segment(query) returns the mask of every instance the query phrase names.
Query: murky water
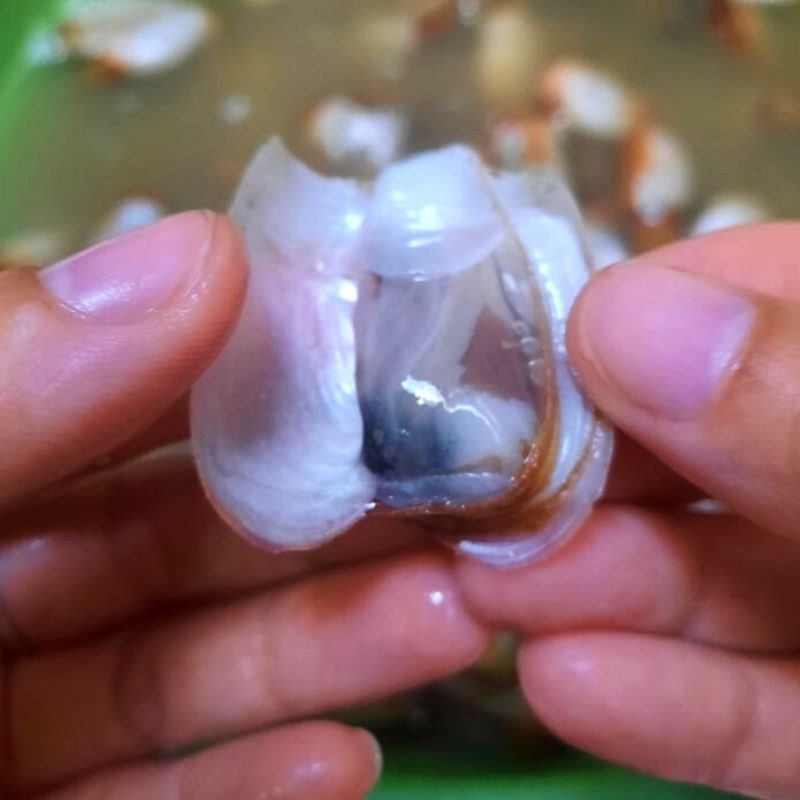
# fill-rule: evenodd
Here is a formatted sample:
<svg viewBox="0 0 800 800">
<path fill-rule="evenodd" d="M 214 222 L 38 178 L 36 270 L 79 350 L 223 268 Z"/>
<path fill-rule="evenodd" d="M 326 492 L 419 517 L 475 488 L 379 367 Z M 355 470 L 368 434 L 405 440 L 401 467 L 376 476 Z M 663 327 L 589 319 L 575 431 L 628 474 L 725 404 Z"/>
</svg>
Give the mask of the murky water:
<svg viewBox="0 0 800 800">
<path fill-rule="evenodd" d="M 258 4 L 229 0 L 211 5 L 219 20 L 215 40 L 181 68 L 160 77 L 109 85 L 92 78 L 85 66 L 76 65 L 33 69 L 20 86 L 14 115 L 0 148 L 0 240 L 24 230 L 53 229 L 65 231 L 64 250 L 81 246 L 104 213 L 125 194 L 142 191 L 157 196 L 172 210 L 199 207 L 224 209 L 239 175 L 256 147 L 273 132 L 296 142 L 306 114 L 317 100 L 335 91 L 404 105 L 411 115 L 413 146 L 422 147 L 458 140 L 479 142 L 485 134 L 486 114 L 475 88 L 473 61 L 476 31 L 461 26 L 438 42 L 421 47 L 403 75 L 385 74 L 352 32 L 359 19 L 384 9 L 391 0 L 279 0 Z M 764 106 L 780 98 L 800 104 L 800 5 L 766 9 L 769 52 L 763 56 L 735 57 L 699 24 L 666 25 L 662 16 L 665 4 L 680 5 L 681 0 L 529 0 L 544 36 L 543 65 L 559 55 L 588 59 L 617 73 L 628 85 L 644 94 L 662 120 L 680 134 L 692 155 L 696 177 L 696 206 L 718 191 L 745 190 L 760 196 L 777 216 L 800 216 L 800 125 L 777 131 L 765 124 Z"/>
</svg>

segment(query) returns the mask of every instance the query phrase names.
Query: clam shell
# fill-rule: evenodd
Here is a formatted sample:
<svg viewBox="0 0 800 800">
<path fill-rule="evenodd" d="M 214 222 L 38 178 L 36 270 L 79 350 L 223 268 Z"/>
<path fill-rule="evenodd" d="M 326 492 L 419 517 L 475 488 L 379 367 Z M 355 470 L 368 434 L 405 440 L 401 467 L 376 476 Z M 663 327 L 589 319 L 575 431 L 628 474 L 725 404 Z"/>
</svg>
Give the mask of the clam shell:
<svg viewBox="0 0 800 800">
<path fill-rule="evenodd" d="M 575 205 L 561 183 L 545 170 L 492 175 L 472 150 L 456 145 L 389 165 L 370 185 L 316 175 L 273 140 L 261 150 L 248 170 L 231 209 L 249 248 L 252 272 L 245 308 L 229 344 L 192 392 L 193 442 L 200 475 L 214 504 L 235 527 L 272 548 L 312 548 L 334 537 L 368 513 L 401 514 L 429 527 L 462 552 L 499 566 L 531 559 L 563 539 L 585 518 L 603 488 L 612 447 L 611 434 L 580 393 L 566 358 L 565 323 L 570 307 L 591 271 Z"/>
</svg>

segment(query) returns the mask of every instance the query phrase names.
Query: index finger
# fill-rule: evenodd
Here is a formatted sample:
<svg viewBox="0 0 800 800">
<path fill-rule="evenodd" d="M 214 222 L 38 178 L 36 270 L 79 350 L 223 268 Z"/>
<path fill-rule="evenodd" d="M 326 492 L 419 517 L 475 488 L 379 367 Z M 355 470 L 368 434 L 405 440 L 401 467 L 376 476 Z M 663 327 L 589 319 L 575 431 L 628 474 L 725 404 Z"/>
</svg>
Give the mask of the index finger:
<svg viewBox="0 0 800 800">
<path fill-rule="evenodd" d="M 183 457 L 162 457 L 80 482 L 45 499 L 39 498 L 0 516 L 7 538 L 0 542 L 0 644 L 13 649 L 44 649 L 96 634 L 121 624 L 193 601 L 228 598 L 331 567 L 420 545 L 421 532 L 396 520 L 372 517 L 324 548 L 307 552 L 272 553 L 231 532 L 206 501 L 190 463 Z"/>
</svg>

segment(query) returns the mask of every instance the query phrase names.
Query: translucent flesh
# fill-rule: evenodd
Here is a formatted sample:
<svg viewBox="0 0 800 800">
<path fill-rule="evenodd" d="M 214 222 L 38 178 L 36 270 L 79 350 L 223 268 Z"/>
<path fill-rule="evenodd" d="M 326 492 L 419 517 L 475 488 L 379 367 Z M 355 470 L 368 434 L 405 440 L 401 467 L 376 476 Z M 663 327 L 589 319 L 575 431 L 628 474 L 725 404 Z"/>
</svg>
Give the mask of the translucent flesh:
<svg viewBox="0 0 800 800">
<path fill-rule="evenodd" d="M 521 526 L 527 517 L 538 521 L 532 538 L 551 543 L 567 534 L 586 513 L 602 487 L 609 449 L 594 415 L 578 391 L 566 360 L 563 325 L 574 297 L 587 276 L 587 261 L 568 197 L 551 178 L 538 175 L 491 177 L 471 150 L 456 145 L 390 166 L 368 190 L 348 181 L 321 178 L 290 157 L 279 143 L 271 143 L 260 152 L 247 174 L 231 211 L 247 240 L 253 271 L 246 307 L 232 341 L 193 393 L 193 425 L 198 464 L 208 491 L 228 520 L 273 547 L 308 548 L 337 535 L 377 504 L 415 514 L 450 513 L 462 520 L 465 533 L 477 508 L 485 521 L 495 504 L 519 505 Z M 462 538 L 462 549 L 494 563 L 507 563 L 527 546 Z"/>
</svg>

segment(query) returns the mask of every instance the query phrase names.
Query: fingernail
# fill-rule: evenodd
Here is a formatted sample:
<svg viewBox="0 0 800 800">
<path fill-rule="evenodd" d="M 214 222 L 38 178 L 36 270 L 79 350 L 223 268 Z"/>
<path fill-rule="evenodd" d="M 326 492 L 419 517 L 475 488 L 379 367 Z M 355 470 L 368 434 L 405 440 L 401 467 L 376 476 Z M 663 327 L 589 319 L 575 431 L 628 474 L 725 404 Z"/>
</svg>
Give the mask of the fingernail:
<svg viewBox="0 0 800 800">
<path fill-rule="evenodd" d="M 200 272 L 210 247 L 214 228 L 213 215 L 203 212 L 190 212 L 175 216 L 96 246 L 42 271 L 40 279 L 49 292 L 66 307 L 92 321 L 117 324 L 134 322 L 169 305 L 183 288 L 188 290 L 193 283 L 191 278 Z"/>
<path fill-rule="evenodd" d="M 381 746 L 377 738 L 369 731 L 365 729 L 360 729 L 359 732 L 367 742 L 373 754 L 375 773 L 375 782 L 377 782 L 381 776 L 383 769 L 383 754 Z"/>
<path fill-rule="evenodd" d="M 627 400 L 661 417 L 678 420 L 695 417 L 710 403 L 739 357 L 755 319 L 755 308 L 745 295 L 719 283 L 685 272 L 664 267 L 638 264 L 612 269 L 603 275 L 587 293 L 579 310 L 578 327 L 579 342 L 598 374 L 610 389 L 624 395 Z"/>
</svg>

